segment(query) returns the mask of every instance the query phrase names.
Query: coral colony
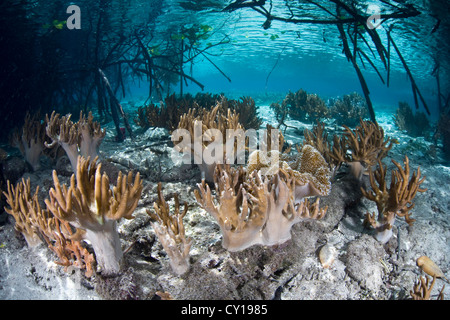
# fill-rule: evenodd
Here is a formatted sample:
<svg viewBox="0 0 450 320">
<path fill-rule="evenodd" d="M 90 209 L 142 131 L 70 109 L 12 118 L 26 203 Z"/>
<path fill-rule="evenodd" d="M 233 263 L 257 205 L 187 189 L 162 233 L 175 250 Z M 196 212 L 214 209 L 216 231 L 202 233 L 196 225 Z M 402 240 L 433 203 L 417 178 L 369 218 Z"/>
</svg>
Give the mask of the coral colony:
<svg viewBox="0 0 450 320">
<path fill-rule="evenodd" d="M 212 216 L 220 228 L 223 248 L 231 252 L 242 251 L 253 246 L 269 247 L 281 245 L 290 240 L 292 226 L 301 221 L 323 219 L 329 207 L 320 207 L 320 198 L 328 196 L 339 171 L 358 181 L 365 175 L 369 176 L 370 188 L 361 188 L 362 196 L 376 203 L 378 214 L 366 213 L 365 225 L 373 229 L 375 238 L 383 244 L 390 240 L 395 219 L 404 218 L 409 225 L 415 221 L 411 216 L 416 194 L 427 190 L 420 187 L 424 180 L 419 169 L 411 174 L 409 158 L 405 157 L 404 166 L 392 160 L 395 167 L 388 187 L 386 166 L 382 162 L 397 141 L 384 136 L 384 130 L 376 123 L 360 119 L 354 130 L 343 124 L 343 133 L 329 138 L 324 123 L 317 120 L 311 130 L 305 130 L 303 143 L 294 147 L 286 144 L 282 131 L 267 125 L 265 129 L 245 128 L 240 122 L 239 108 L 228 109 L 230 103 L 225 97 L 216 97 L 214 105 L 200 108 L 194 98 L 193 108 L 187 108 L 171 131 L 174 146 L 171 154 L 174 165 L 185 163 L 198 165 L 203 177 L 193 192 L 199 207 Z M 45 154 L 54 158 L 64 152 L 70 160 L 73 172 L 68 185 L 61 184 L 57 171 L 53 170 L 53 184 L 43 202 L 39 201 L 39 186 L 33 194 L 30 180 L 22 180 L 14 186 L 7 182 L 5 211 L 14 217 L 16 230 L 22 234 L 30 248 L 45 242 L 57 257 L 56 263 L 68 269 L 75 267 L 84 270 L 87 277 L 95 275 L 111 277 L 119 276 L 123 268 L 123 254 L 116 223 L 121 219 L 131 219 L 143 192 L 143 185 L 139 172 L 119 173 L 116 182 L 112 184 L 98 157 L 98 149 L 106 132 L 94 121 L 91 112 L 86 118 L 81 112 L 79 122 L 72 122 L 71 115 L 61 116 L 54 112 L 41 123 L 39 115 L 31 116 L 27 114 L 23 128 L 14 134 L 13 140 L 33 169 L 37 170 L 40 156 Z M 174 195 L 174 205 L 169 205 L 160 182 L 157 187 L 156 201 L 147 210 L 154 231 L 168 257 L 172 271 L 177 275 L 183 275 L 190 270 L 190 249 L 194 239 L 187 237 L 183 220 L 188 210 L 187 202 L 181 207 L 178 196 Z M 437 273 L 432 273 L 433 283 L 427 278 L 421 278 L 410 295 L 415 299 L 428 298 Z M 329 268 L 335 257 L 334 247 L 323 246 L 318 257 L 324 268 Z M 139 109 L 136 122 L 150 119 L 156 108 Z M 254 109 L 254 102 L 246 98 L 238 105 L 248 111 Z M 260 124 L 260 120 L 246 117 L 247 123 Z M 160 120 L 172 126 L 173 120 L 162 116 Z M 429 269 L 426 264 L 421 262 L 420 266 Z M 298 98 L 304 100 L 304 95 L 297 94 Z"/>
</svg>

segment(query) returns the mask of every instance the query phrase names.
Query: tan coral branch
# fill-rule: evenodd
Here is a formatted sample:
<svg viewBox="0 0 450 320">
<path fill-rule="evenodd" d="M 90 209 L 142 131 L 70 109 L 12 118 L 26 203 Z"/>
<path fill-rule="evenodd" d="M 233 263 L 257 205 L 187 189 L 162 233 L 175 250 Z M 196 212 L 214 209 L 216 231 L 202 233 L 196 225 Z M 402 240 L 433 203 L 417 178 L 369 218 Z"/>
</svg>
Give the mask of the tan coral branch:
<svg viewBox="0 0 450 320">
<path fill-rule="evenodd" d="M 230 251 L 239 251 L 256 244 L 265 245 L 275 245 L 283 243 L 291 238 L 290 232 L 292 225 L 304 219 L 320 219 L 325 215 L 326 209 L 319 209 L 319 199 L 312 205 L 304 198 L 319 195 L 327 195 L 330 190 L 328 165 L 317 150 L 308 145 L 303 147 L 303 154 L 297 163 L 300 171 L 294 170 L 285 162 L 281 164 L 273 164 L 273 170 L 263 171 L 265 167 L 259 163 L 257 150 L 253 155 L 255 162 L 246 169 L 242 167 L 218 166 L 215 173 L 215 196 L 204 180 L 195 192 L 196 198 L 201 207 L 211 214 L 220 226 L 223 238 L 222 243 L 223 247 Z M 272 149 L 272 153 L 280 153 Z"/>
<path fill-rule="evenodd" d="M 222 148 L 226 143 L 230 129 L 238 135 L 232 139 L 244 139 L 244 128 L 239 122 L 239 115 L 228 108 L 225 115 L 221 114 L 222 102 L 218 102 L 215 107 L 211 110 L 202 109 L 198 110 L 194 109 L 189 109 L 188 113 L 182 115 L 178 125 L 178 129 L 183 129 L 189 132 L 191 139 L 191 151 L 194 157 L 194 161 L 199 167 L 206 180 L 211 183 L 214 179 L 213 177 L 216 164 L 229 163 L 234 162 L 238 152 L 236 140 L 233 143 L 233 155 L 228 154 L 225 147 L 219 155 L 215 154 L 214 158 L 217 160 L 210 164 L 204 159 L 204 155 L 215 153 L 212 148 L 216 147 L 214 134 L 219 134 L 221 139 L 221 144 Z M 196 150 L 196 144 L 200 144 L 201 150 Z"/>
<path fill-rule="evenodd" d="M 126 177 L 120 174 L 115 187 L 111 191 L 108 177 L 105 173 L 101 174 L 101 164 L 96 164 L 97 158 L 91 163 L 89 158 L 78 157 L 76 178 L 72 175 L 69 188 L 60 185 L 56 172 L 53 172 L 54 186 L 49 192 L 50 199 L 44 199 L 48 209 L 59 219 L 68 221 L 75 227 L 79 229 L 78 236 L 82 231 L 82 237 L 91 242 L 96 254 L 97 262 L 105 273 L 117 273 L 120 268 L 120 264 L 123 254 L 116 228 L 116 221 L 122 218 L 133 219 L 132 214 L 138 203 L 143 188 L 139 173 L 138 172 L 133 180 L 131 171 Z"/>
<path fill-rule="evenodd" d="M 190 267 L 189 256 L 192 240 L 186 237 L 183 221 L 183 217 L 187 214 L 188 208 L 187 203 L 184 203 L 184 209 L 181 213 L 178 196 L 175 194 L 174 199 L 175 203 L 173 215 L 170 212 L 170 208 L 168 204 L 165 200 L 162 191 L 162 186 L 160 182 L 158 185 L 158 201 L 153 204 L 154 213 L 153 211 L 147 209 L 147 214 L 156 221 L 152 224 L 156 234 L 158 237 L 169 257 L 170 264 L 174 272 L 179 275 L 184 274 Z"/>
<path fill-rule="evenodd" d="M 81 111 L 79 121 L 75 123 L 71 120 L 71 115 L 62 116 L 54 111 L 53 111 L 50 118 L 46 114 L 46 132 L 53 142 L 45 145 L 49 148 L 58 144 L 62 146 L 70 161 L 74 172 L 76 172 L 77 159 L 79 155 L 93 159 L 98 156 L 98 149 L 106 133 L 106 130 L 100 128 L 100 123 L 93 121 L 93 116 L 91 111 L 86 118 Z"/>
<path fill-rule="evenodd" d="M 431 283 L 430 282 L 430 278 L 426 276 L 424 277 L 419 277 L 419 278 L 416 284 L 414 285 L 413 290 L 410 291 L 410 294 L 413 300 L 430 300 L 431 296 L 431 293 L 435 283 L 437 277 L 433 277 Z M 444 285 L 439 294 L 437 299 L 439 300 L 443 300 L 444 299 L 443 290 L 445 286 L 446 285 Z"/>
<path fill-rule="evenodd" d="M 329 155 L 337 164 L 346 163 L 350 165 L 352 174 L 357 177 L 360 178 L 366 170 L 377 164 L 378 160 L 382 160 L 392 148 L 397 141 L 389 138 L 385 138 L 384 131 L 378 124 L 370 121 L 363 121 L 361 118 L 360 125 L 353 130 L 344 125 L 345 131 L 342 137 L 334 136 L 334 141 L 332 151 Z"/>
<path fill-rule="evenodd" d="M 365 222 L 373 227 L 377 230 L 377 239 L 382 242 L 387 242 L 390 238 L 392 234 L 392 229 L 396 216 L 400 217 L 404 217 L 406 222 L 411 225 L 415 220 L 410 217 L 410 212 L 414 207 L 413 200 L 418 192 L 424 192 L 428 189 L 419 188 L 424 181 L 425 177 L 421 178 L 420 166 L 412 175 L 410 180 L 410 172 L 409 159 L 405 155 L 404 168 L 394 160 L 392 160 L 397 169 L 392 172 L 391 182 L 388 190 L 386 180 L 386 168 L 378 159 L 378 168 L 374 171 L 370 171 L 369 176 L 372 191 L 367 191 L 361 188 L 363 196 L 376 203 L 378 211 L 378 219 L 375 221 L 375 214 L 371 214 L 367 213 Z"/>
<path fill-rule="evenodd" d="M 41 210 L 38 198 L 39 187 L 37 187 L 35 193 L 31 196 L 31 186 L 30 179 L 20 181 L 14 188 L 8 179 L 7 184 L 7 192 L 3 192 L 10 208 L 4 207 L 5 211 L 14 217 L 15 221 L 15 228 L 18 232 L 22 233 L 26 240 L 29 247 L 34 247 L 42 243 L 42 241 L 39 235 L 39 229 L 38 227 L 41 222 L 42 216 L 40 216 Z"/>
<path fill-rule="evenodd" d="M 39 113 L 37 113 L 32 116 L 27 112 L 23 125 L 21 130 L 13 134 L 13 139 L 12 144 L 19 149 L 27 162 L 32 166 L 33 170 L 36 170 L 40 168 L 40 162 L 39 164 L 40 157 L 44 152 L 46 148 L 45 144 L 46 136 L 46 130 L 45 124 L 41 123 Z"/>
<path fill-rule="evenodd" d="M 74 239 L 70 239 L 73 233 L 69 225 L 55 217 L 47 210 L 41 208 L 38 198 L 39 187 L 31 197 L 30 188 L 30 179 L 18 183 L 15 188 L 12 188 L 8 180 L 8 194 L 5 194 L 12 209 L 5 208 L 6 211 L 14 215 L 16 222 L 15 229 L 23 233 L 30 247 L 34 246 L 42 242 L 41 237 L 45 240 L 48 246 L 58 257 L 57 264 L 68 267 L 73 265 L 81 269 L 85 269 L 87 278 L 93 275 L 93 271 L 94 257 L 82 246 L 80 242 Z"/>
</svg>

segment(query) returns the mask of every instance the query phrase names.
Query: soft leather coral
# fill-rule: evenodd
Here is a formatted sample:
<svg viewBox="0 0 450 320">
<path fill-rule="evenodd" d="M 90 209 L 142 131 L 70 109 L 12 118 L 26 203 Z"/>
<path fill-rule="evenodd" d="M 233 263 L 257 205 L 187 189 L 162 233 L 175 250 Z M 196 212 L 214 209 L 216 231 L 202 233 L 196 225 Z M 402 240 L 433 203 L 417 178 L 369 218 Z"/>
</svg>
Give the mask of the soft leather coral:
<svg viewBox="0 0 450 320">
<path fill-rule="evenodd" d="M 224 165 L 217 166 L 215 173 L 215 186 L 216 192 L 214 196 L 208 184 L 203 180 L 195 192 L 196 199 L 200 206 L 214 217 L 221 229 L 223 238 L 222 243 L 223 247 L 230 251 L 239 251 L 254 245 L 275 245 L 284 243 L 291 238 L 290 232 L 292 225 L 305 219 L 321 219 L 325 214 L 327 209 L 320 209 L 318 200 L 312 204 L 305 198 L 318 195 L 328 195 L 330 191 L 329 172 L 328 165 L 318 151 L 310 146 L 304 146 L 304 152 L 297 163 L 302 172 L 293 169 L 284 161 L 253 164 L 247 168 Z M 258 150 L 249 158 L 258 161 L 264 156 Z M 279 155 L 278 151 L 272 149 L 271 153 Z M 310 161 L 301 165 L 301 161 Z"/>
<path fill-rule="evenodd" d="M 55 216 L 68 222 L 79 230 L 72 238 L 88 240 L 92 244 L 96 257 L 97 262 L 101 269 L 103 274 L 115 274 L 119 272 L 123 255 L 118 234 L 116 228 L 116 221 L 122 218 L 133 219 L 133 213 L 138 203 L 143 188 L 139 173 L 135 174 L 134 182 L 131 171 L 126 177 L 120 172 L 117 181 L 117 185 L 110 189 L 109 178 L 105 173 L 101 174 L 101 164 L 96 163 L 97 159 L 91 161 L 80 156 L 78 160 L 76 176 L 72 175 L 69 187 L 61 186 L 56 171 L 53 171 L 54 188 L 50 189 L 49 193 L 50 199 L 45 199 L 46 206 Z"/>
<path fill-rule="evenodd" d="M 180 213 L 180 206 L 177 194 L 174 195 L 175 206 L 172 215 L 170 212 L 170 208 L 163 195 L 161 182 L 158 185 L 158 200 L 153 205 L 153 211 L 146 209 L 147 212 L 154 221 L 152 225 L 164 249 L 169 257 L 169 261 L 172 269 L 177 275 L 182 275 L 188 270 L 190 265 L 189 258 L 190 258 L 189 254 L 192 241 L 191 239 L 186 237 L 183 222 L 183 218 L 186 214 L 188 209 L 187 203 L 184 203 L 184 210 Z"/>
<path fill-rule="evenodd" d="M 52 139 L 52 143 L 44 143 L 49 148 L 50 148 L 58 144 L 62 146 L 70 161 L 73 171 L 77 172 L 77 160 L 78 156 L 89 157 L 93 160 L 98 154 L 98 149 L 102 141 L 106 134 L 106 130 L 100 128 L 99 123 L 93 121 L 93 117 L 90 111 L 87 118 L 80 111 L 80 118 L 78 122 L 74 123 L 71 119 L 71 115 L 61 116 L 54 111 L 53 111 L 49 119 L 47 114 L 46 117 L 46 121 L 47 125 L 46 130 L 47 135 Z"/>
</svg>

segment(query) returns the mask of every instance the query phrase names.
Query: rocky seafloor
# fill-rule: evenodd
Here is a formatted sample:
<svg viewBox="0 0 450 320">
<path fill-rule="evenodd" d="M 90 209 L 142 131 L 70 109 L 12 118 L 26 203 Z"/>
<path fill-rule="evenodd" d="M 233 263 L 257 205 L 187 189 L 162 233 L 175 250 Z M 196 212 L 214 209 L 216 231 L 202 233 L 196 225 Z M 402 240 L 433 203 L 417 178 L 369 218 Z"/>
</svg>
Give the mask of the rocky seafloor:
<svg viewBox="0 0 450 320">
<path fill-rule="evenodd" d="M 0 214 L 0 300 L 31 299 L 41 300 L 48 299 L 82 300 L 101 299 L 158 299 L 156 292 L 169 293 L 172 298 L 180 300 L 221 299 L 265 299 L 298 300 L 321 299 L 325 300 L 410 299 L 410 291 L 422 273 L 416 264 L 416 259 L 423 255 L 429 256 L 448 276 L 450 257 L 450 167 L 445 165 L 439 151 L 432 147 L 432 143 L 423 138 L 412 138 L 396 129 L 389 114 L 379 113 L 378 118 L 387 135 L 400 141 L 390 152 L 384 162 L 390 172 L 394 167 L 390 159 L 402 163 L 406 154 L 409 158 L 412 170 L 416 170 L 419 165 L 426 179 L 423 185 L 428 191 L 416 195 L 412 217 L 416 220 L 412 227 L 399 218 L 395 223 L 393 238 L 384 246 L 373 238 L 372 231 L 363 227 L 364 213 L 377 211 L 374 203 L 362 197 L 359 182 L 347 177 L 333 182 L 331 194 L 321 199 L 321 206 L 329 205 L 324 220 L 300 222 L 292 227 L 292 240 L 277 247 L 254 246 L 240 252 L 229 252 L 222 248 L 220 229 L 211 216 L 198 206 L 193 193 L 200 178 L 200 171 L 192 165 L 175 166 L 170 159 L 170 136 L 162 129 L 143 130 L 135 127 L 135 138 L 120 144 L 115 143 L 112 124 L 106 125 L 107 134 L 100 148 L 100 157 L 112 176 L 119 170 L 139 170 L 143 178 L 144 188 L 134 219 L 119 222 L 119 232 L 125 253 L 123 274 L 119 278 L 109 279 L 96 275 L 88 279 L 83 272 L 74 268 L 66 270 L 53 262 L 57 258 L 44 244 L 29 250 L 22 236 L 14 231 L 14 219 L 5 213 Z M 190 270 L 182 276 L 175 275 L 170 268 L 168 258 L 154 232 L 146 211 L 156 199 L 156 189 L 158 181 L 162 181 L 164 195 L 178 194 L 180 201 L 189 203 L 189 210 L 184 220 L 187 236 L 193 239 Z M 31 179 L 32 186 L 39 186 L 44 197 L 52 185 L 51 166 L 44 161 L 42 169 L 33 173 L 28 170 L 17 170 L 18 175 Z M 336 252 L 336 258 L 330 268 L 323 268 L 317 254 L 324 245 L 330 245 Z M 312 126 L 291 122 L 298 129 L 288 128 L 285 133 L 286 140 L 292 143 L 301 142 L 303 129 Z M 430 298 L 435 299 L 444 285 L 444 280 L 437 279 Z M 70 170 L 61 165 L 58 172 L 64 181 L 69 181 Z M 270 108 L 260 108 L 260 114 L 265 122 L 271 121 Z M 20 167 L 23 160 L 12 156 L 7 165 Z M 446 286 L 443 291 L 445 299 L 450 296 L 450 286 Z M 332 124 L 327 127 L 331 136 L 335 128 Z M 368 186 L 368 177 L 363 177 L 362 185 Z"/>
</svg>

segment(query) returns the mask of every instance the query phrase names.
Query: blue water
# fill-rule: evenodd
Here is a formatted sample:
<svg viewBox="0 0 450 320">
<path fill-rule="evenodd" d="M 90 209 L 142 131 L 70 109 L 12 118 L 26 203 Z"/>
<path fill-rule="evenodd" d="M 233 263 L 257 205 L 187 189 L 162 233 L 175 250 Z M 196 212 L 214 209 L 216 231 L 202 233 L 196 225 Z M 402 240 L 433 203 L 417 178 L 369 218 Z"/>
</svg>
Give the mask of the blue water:
<svg viewBox="0 0 450 320">
<path fill-rule="evenodd" d="M 335 26 L 325 26 L 310 24 L 292 24 L 274 21 L 268 31 L 262 28 L 265 18 L 248 8 L 229 13 L 219 12 L 214 8 L 196 12 L 182 9 L 176 1 L 166 2 L 162 15 L 157 18 L 159 24 L 156 29 L 166 32 L 178 29 L 183 25 L 179 20 L 181 16 L 187 25 L 206 24 L 213 27 L 212 39 L 220 40 L 225 34 L 232 43 L 208 50 L 209 57 L 231 80 L 226 79 L 208 60 L 201 56 L 195 59 L 192 65 L 186 65 L 184 71 L 206 86 L 204 91 L 216 93 L 222 92 L 231 97 L 247 96 L 267 98 L 266 105 L 275 101 L 270 101 L 275 94 L 283 97 L 289 90 L 295 92 L 301 88 L 310 93 L 315 93 L 325 99 L 355 92 L 363 94 L 356 72 L 343 54 L 338 31 Z M 396 23 L 392 36 L 400 49 L 424 98 L 430 109 L 430 119 L 436 121 L 439 114 L 436 78 L 432 73 L 436 57 L 442 58 L 440 73 L 441 91 L 448 92 L 449 85 L 448 72 L 445 68 L 448 64 L 447 17 L 443 12 L 448 12 L 448 2 L 444 1 L 441 5 L 442 12 L 440 27 L 437 31 L 430 34 L 437 21 L 426 11 L 417 17 L 402 20 Z M 379 108 L 389 108 L 394 112 L 400 100 L 407 102 L 410 106 L 414 106 L 414 98 L 411 88 L 411 83 L 401 61 L 391 48 L 390 86 L 384 85 L 367 61 L 363 64 L 358 62 L 368 84 L 372 103 Z M 386 82 L 387 70 L 367 50 Z M 193 93 L 201 91 L 197 85 L 189 83 L 182 91 Z M 145 96 L 148 92 L 145 85 L 132 89 L 133 93 Z M 385 46 L 387 42 L 385 34 L 388 25 L 377 30 Z M 378 1 L 358 2 L 382 7 L 382 3 Z M 274 8 L 283 8 L 283 1 L 274 1 Z M 319 10 L 310 14 L 316 18 L 324 16 Z M 427 4 L 412 2 L 420 8 Z M 172 89 L 177 93 L 180 87 L 175 85 Z"/>
<path fill-rule="evenodd" d="M 160 101 L 155 92 L 149 97 L 149 78 L 140 71 L 146 68 L 142 49 L 136 41 L 137 34 L 152 57 L 168 56 L 173 64 L 179 59 L 182 35 L 186 46 L 190 40 L 186 30 L 204 31 L 204 36 L 196 39 L 191 49 L 184 52 L 183 72 L 204 85 L 203 90 L 189 79 L 183 85 L 183 93 L 209 92 L 223 93 L 232 98 L 250 96 L 267 105 L 283 98 L 287 92 L 302 89 L 326 99 L 339 97 L 352 92 L 364 93 L 352 64 L 345 58 L 339 32 L 335 24 L 291 23 L 274 20 L 267 29 L 266 17 L 250 8 L 242 8 L 231 11 L 222 10 L 235 1 L 220 0 L 184 1 L 180 0 L 78 1 L 54 1 L 38 2 L 26 0 L 16 5 L 14 0 L 5 0 L 1 6 L 2 36 L 1 40 L 3 65 L 0 89 L 4 103 L 0 118 L 9 130 L 20 125 L 27 111 L 49 113 L 55 109 L 62 113 L 78 113 L 79 108 L 96 111 L 98 107 L 95 76 L 96 67 L 102 67 L 107 75 L 118 99 L 122 101 Z M 389 48 L 386 33 L 392 27 L 391 35 L 401 52 L 430 110 L 430 119 L 436 121 L 439 115 L 437 82 L 433 72 L 439 64 L 440 87 L 443 104 L 449 93 L 449 43 L 450 25 L 448 1 L 425 1 L 411 0 L 407 2 L 421 14 L 385 21 L 376 30 L 384 47 Z M 399 58 L 391 47 L 390 85 L 383 84 L 367 60 L 358 55 L 357 62 L 370 89 L 370 98 L 376 108 L 391 108 L 394 113 L 400 100 L 415 105 L 410 81 Z M 281 18 L 299 18 L 311 21 L 333 19 L 336 10 L 335 1 L 321 1 L 320 6 L 305 2 L 273 0 L 265 2 L 264 9 Z M 391 14 L 407 8 L 407 4 L 395 1 L 352 1 L 355 7 L 363 17 L 378 13 Z M 358 45 L 372 61 L 386 82 L 388 70 L 382 65 L 373 42 L 366 32 L 362 32 L 368 44 L 359 39 Z M 178 75 L 172 73 L 170 85 L 162 80 L 163 96 L 180 92 Z M 79 29 L 69 29 L 71 14 L 66 11 L 70 4 L 79 7 Z M 157 76 L 167 71 L 167 61 L 161 64 L 165 67 Z M 425 111 L 420 102 L 418 111 Z M 197 51 L 197 56 L 186 63 Z M 352 34 L 346 29 L 349 38 Z M 341 17 L 348 18 L 346 13 Z"/>
</svg>

